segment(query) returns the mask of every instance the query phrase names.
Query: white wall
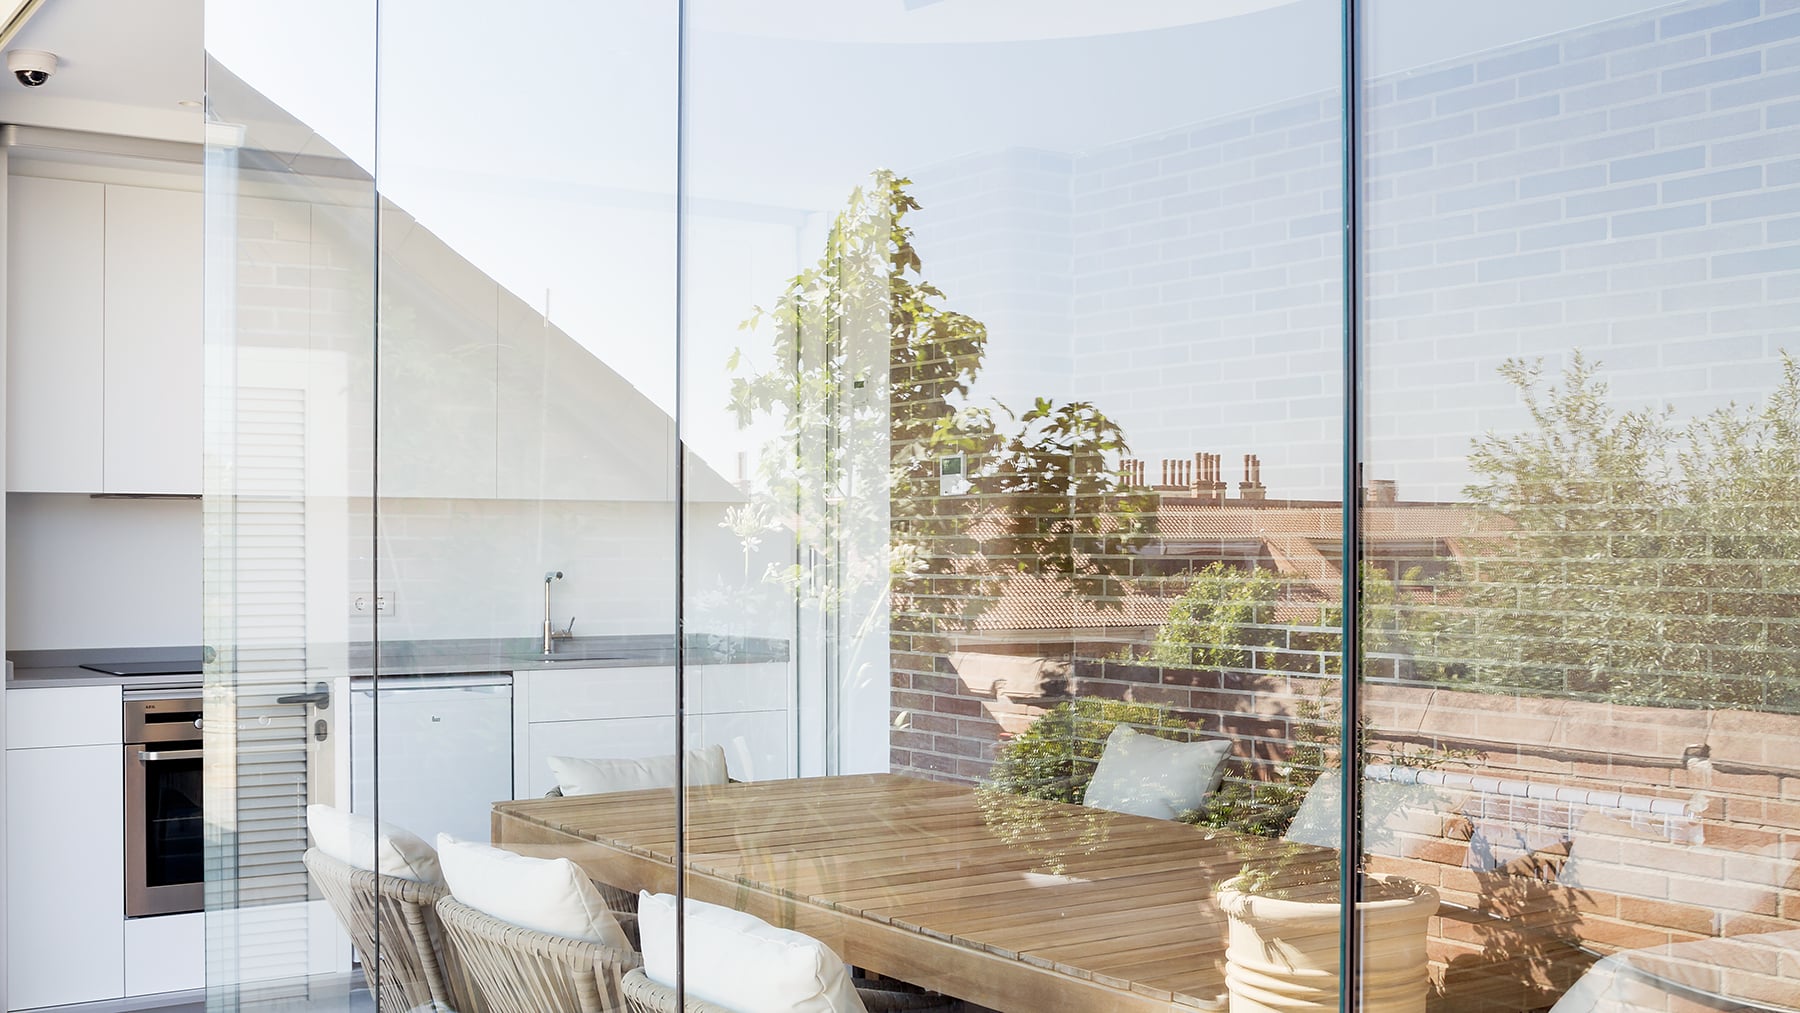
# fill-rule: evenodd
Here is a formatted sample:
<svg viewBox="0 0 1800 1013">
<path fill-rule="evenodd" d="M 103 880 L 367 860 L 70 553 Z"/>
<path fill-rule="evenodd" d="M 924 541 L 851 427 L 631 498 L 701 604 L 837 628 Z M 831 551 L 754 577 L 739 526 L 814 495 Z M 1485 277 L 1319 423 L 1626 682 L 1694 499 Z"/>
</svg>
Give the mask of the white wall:
<svg viewBox="0 0 1800 1013">
<path fill-rule="evenodd" d="M 196 500 L 96 500 L 83 495 L 8 494 L 6 528 L 6 648 L 12 650 L 191 645 L 201 643 L 201 503 Z"/>
<path fill-rule="evenodd" d="M 396 498 L 381 500 L 380 584 L 393 595 L 394 614 L 381 618 L 382 639 L 430 639 L 480 637 L 535 637 L 542 621 L 543 573 L 561 569 L 566 576 L 552 587 L 552 617 L 559 628 L 575 617 L 577 635 L 669 634 L 675 626 L 675 511 L 670 503 Z M 689 632 L 789 637 L 793 610 L 785 590 L 760 580 L 767 555 L 745 563 L 739 541 L 719 526 L 726 508 L 717 504 L 695 504 L 687 515 Z M 366 500 L 350 548 L 352 575 L 369 572 Z"/>
</svg>

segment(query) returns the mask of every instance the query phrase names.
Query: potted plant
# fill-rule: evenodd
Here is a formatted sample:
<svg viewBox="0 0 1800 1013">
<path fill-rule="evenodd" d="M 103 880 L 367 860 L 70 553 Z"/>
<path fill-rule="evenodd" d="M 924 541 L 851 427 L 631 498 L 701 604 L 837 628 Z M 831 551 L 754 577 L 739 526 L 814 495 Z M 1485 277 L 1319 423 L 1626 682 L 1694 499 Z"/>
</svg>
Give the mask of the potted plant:
<svg viewBox="0 0 1800 1013">
<path fill-rule="evenodd" d="M 1215 898 L 1228 919 L 1226 978 L 1231 1013 L 1287 1013 L 1339 1009 L 1341 920 L 1340 903 L 1341 861 L 1336 851 L 1300 843 L 1259 841 L 1260 853 L 1246 862 L 1239 874 L 1220 885 Z M 1384 1013 L 1423 1013 L 1428 990 L 1426 923 L 1438 911 L 1439 897 L 1432 888 L 1408 879 L 1364 873 L 1357 910 L 1362 939 L 1363 964 L 1356 980 L 1359 1009 Z"/>
</svg>

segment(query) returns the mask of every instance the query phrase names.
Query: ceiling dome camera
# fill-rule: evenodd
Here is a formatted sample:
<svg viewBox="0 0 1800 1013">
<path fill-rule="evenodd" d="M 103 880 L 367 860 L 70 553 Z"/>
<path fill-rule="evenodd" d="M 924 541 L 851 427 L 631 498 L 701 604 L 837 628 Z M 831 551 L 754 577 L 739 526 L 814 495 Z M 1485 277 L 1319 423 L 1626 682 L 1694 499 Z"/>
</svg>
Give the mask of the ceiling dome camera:
<svg viewBox="0 0 1800 1013">
<path fill-rule="evenodd" d="M 6 54 L 7 67 L 22 85 L 33 88 L 43 86 L 57 70 L 58 59 L 55 54 L 43 51 L 31 50 L 13 50 Z"/>
</svg>

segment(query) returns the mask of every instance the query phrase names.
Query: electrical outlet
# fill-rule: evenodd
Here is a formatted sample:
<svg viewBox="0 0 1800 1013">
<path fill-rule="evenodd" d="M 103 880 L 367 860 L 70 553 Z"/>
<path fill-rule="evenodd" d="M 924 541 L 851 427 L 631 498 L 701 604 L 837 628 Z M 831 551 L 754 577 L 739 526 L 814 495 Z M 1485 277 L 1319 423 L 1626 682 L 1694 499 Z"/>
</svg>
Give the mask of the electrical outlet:
<svg viewBox="0 0 1800 1013">
<path fill-rule="evenodd" d="M 394 612 L 394 597 L 392 592 L 383 592 L 375 594 L 354 594 L 350 601 L 350 616 L 361 617 L 376 614 L 390 617 Z"/>
</svg>

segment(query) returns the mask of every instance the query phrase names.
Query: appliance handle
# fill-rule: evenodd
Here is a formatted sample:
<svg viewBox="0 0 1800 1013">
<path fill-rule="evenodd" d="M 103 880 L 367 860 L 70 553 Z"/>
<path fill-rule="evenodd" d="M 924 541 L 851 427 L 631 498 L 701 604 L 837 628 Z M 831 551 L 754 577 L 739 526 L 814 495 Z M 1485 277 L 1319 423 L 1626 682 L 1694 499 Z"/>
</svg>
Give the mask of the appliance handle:
<svg viewBox="0 0 1800 1013">
<path fill-rule="evenodd" d="M 141 762 L 165 761 L 203 758 L 205 749 L 168 750 L 156 751 L 141 751 L 136 755 Z"/>
</svg>

